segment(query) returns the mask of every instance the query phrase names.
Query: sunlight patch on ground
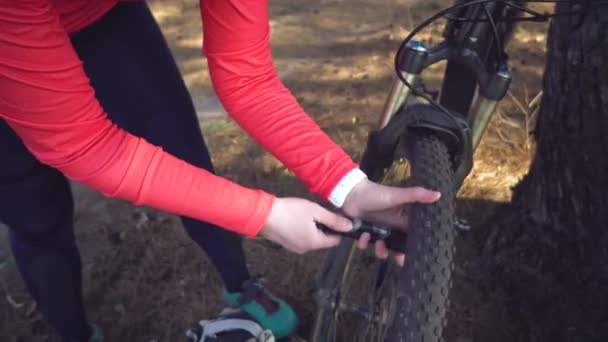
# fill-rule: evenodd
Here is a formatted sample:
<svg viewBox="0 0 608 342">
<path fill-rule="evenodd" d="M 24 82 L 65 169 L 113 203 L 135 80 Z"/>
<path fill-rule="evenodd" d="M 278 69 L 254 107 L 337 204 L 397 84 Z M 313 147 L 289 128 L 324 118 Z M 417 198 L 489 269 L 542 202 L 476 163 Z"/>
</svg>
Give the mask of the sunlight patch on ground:
<svg viewBox="0 0 608 342">
<path fill-rule="evenodd" d="M 153 15 L 160 24 L 164 23 L 168 19 L 174 18 L 181 15 L 180 7 L 176 4 L 171 4 L 167 2 L 163 2 L 162 5 L 157 5 L 153 0 L 151 6 L 153 10 Z"/>
</svg>

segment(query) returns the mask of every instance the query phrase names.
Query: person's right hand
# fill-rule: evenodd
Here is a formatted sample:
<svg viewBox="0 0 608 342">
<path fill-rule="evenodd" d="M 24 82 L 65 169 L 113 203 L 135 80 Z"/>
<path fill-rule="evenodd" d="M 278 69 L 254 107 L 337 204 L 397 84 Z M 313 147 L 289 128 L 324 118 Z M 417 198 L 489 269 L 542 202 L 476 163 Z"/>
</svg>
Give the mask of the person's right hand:
<svg viewBox="0 0 608 342">
<path fill-rule="evenodd" d="M 350 231 L 352 228 L 352 222 L 346 218 L 330 211 L 315 203 L 304 199 L 296 198 L 276 198 L 268 218 L 260 233 L 264 237 L 280 245 L 293 252 L 300 254 L 310 251 L 320 249 L 324 249 L 336 246 L 340 241 L 340 237 L 335 235 L 329 235 L 324 233 L 317 228 L 315 222 L 322 223 L 331 228 L 338 231 Z"/>
</svg>

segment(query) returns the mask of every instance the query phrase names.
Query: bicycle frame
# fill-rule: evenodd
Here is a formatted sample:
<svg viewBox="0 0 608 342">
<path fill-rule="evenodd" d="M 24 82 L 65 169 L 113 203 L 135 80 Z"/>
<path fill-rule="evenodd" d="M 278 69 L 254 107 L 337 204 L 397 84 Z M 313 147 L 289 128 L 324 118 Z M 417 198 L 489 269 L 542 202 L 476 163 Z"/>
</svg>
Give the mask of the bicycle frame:
<svg viewBox="0 0 608 342">
<path fill-rule="evenodd" d="M 444 41 L 435 47 L 427 48 L 422 42 L 412 41 L 398 58 L 398 71 L 409 84 L 414 85 L 425 68 L 444 60 L 448 61 L 440 102 L 454 117 L 450 118 L 437 107 L 429 104 L 407 104 L 413 93 L 396 75 L 393 81 L 375 130 L 370 132 L 360 164 L 363 171 L 374 181 L 381 181 L 386 171 L 392 164 L 398 145 L 410 130 L 423 129 L 432 131 L 445 140 L 453 158 L 456 192 L 472 168 L 474 152 L 500 100 L 505 96 L 511 81 L 511 73 L 505 59 L 495 57 L 496 49 L 491 25 L 488 21 L 478 22 L 485 14 L 479 6 L 460 9 L 458 16 L 473 19 L 469 22 L 449 21 L 444 30 Z M 318 310 L 312 338 L 312 342 L 323 341 L 328 328 L 324 321 L 341 310 L 340 289 L 356 249 L 352 241 L 343 240 L 341 244 L 330 252 L 322 270 L 316 295 Z M 487 8 L 497 22 L 503 23 L 497 26 L 500 41 L 504 44 L 511 29 L 505 22 L 515 12 L 501 3 L 486 3 Z M 446 86 L 454 70 L 466 70 L 466 74 L 461 79 L 465 95 L 453 93 L 451 88 Z M 381 265 L 381 272 L 387 272 L 387 262 Z M 469 0 L 457 0 L 461 3 Z"/>
</svg>

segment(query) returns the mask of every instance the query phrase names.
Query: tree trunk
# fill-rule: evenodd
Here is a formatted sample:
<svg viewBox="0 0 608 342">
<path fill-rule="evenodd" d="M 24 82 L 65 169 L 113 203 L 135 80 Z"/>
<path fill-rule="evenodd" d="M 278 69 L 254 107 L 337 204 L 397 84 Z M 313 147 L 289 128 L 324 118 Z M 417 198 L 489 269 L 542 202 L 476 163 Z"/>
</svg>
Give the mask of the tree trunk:
<svg viewBox="0 0 608 342">
<path fill-rule="evenodd" d="M 604 7 L 590 10 L 586 16 L 577 15 L 557 17 L 550 25 L 547 54 L 547 62 L 543 83 L 544 94 L 535 133 L 536 153 L 528 175 L 514 190 L 513 202 L 508 211 L 502 213 L 500 232 L 493 234 L 496 238 L 486 244 L 485 254 L 492 262 L 498 285 L 504 288 L 509 297 L 509 305 L 526 326 L 527 341 L 608 341 L 608 207 L 608 94 L 608 8 Z M 560 3 L 555 10 L 559 12 L 573 10 L 567 3 Z"/>
</svg>

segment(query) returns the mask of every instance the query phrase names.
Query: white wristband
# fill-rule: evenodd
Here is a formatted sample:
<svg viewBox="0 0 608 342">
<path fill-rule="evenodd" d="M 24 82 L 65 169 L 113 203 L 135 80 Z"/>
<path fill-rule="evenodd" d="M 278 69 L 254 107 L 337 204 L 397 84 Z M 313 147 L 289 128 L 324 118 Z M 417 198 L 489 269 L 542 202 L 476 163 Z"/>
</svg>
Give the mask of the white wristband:
<svg viewBox="0 0 608 342">
<path fill-rule="evenodd" d="M 358 183 L 367 178 L 366 174 L 361 170 L 359 168 L 355 168 L 345 175 L 335 187 L 332 191 L 329 197 L 329 202 L 333 204 L 336 208 L 341 208 L 347 196 L 350 192 Z"/>
</svg>

